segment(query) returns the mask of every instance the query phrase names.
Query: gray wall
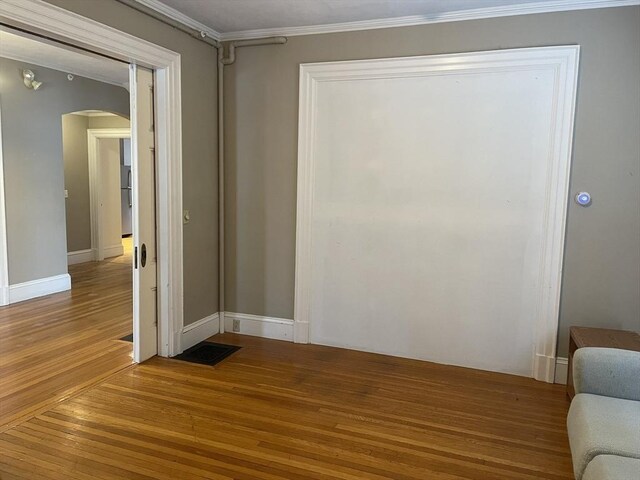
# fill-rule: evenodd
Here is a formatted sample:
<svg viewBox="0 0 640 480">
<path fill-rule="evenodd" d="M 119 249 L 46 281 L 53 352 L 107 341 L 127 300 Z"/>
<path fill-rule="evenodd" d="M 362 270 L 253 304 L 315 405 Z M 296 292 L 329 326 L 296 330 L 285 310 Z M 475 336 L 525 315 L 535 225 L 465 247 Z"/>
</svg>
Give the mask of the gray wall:
<svg viewBox="0 0 640 480">
<path fill-rule="evenodd" d="M 67 114 L 62 116 L 63 151 L 64 173 L 64 188 L 68 191 L 69 195 L 65 202 L 66 230 L 67 252 L 73 252 L 91 248 L 90 199 L 89 185 L 87 133 L 89 117 L 75 114 Z"/>
<path fill-rule="evenodd" d="M 66 208 L 66 227 L 67 251 L 72 252 L 91 248 L 91 229 L 88 157 L 87 129 L 104 128 L 130 128 L 130 122 L 127 118 L 116 116 L 89 117 L 84 115 L 72 114 L 62 115 L 63 152 L 64 170 L 64 185 L 69 194 L 65 202 Z"/>
<path fill-rule="evenodd" d="M 293 318 L 298 92 L 299 63 L 431 54 L 578 43 L 582 46 L 571 191 L 589 190 L 595 201 L 587 210 L 570 203 L 561 309 L 559 355 L 566 356 L 568 325 L 586 325 L 640 330 L 640 23 L 640 6 L 492 19 L 346 33 L 291 37 L 285 46 L 240 49 L 236 64 L 225 69 L 227 134 L 226 196 L 227 208 L 227 310 L 238 312 L 288 318 Z"/>
<path fill-rule="evenodd" d="M 182 115 L 183 171 L 183 208 L 190 210 L 191 223 L 184 226 L 184 319 L 185 325 L 217 312 L 218 308 L 217 255 L 217 103 L 217 74 L 216 49 L 160 22 L 148 17 L 112 0 L 89 1 L 85 0 L 46 0 L 51 3 L 170 49 L 181 54 L 182 76 Z"/>
<path fill-rule="evenodd" d="M 89 109 L 98 109 L 116 112 L 128 115 L 129 99 L 127 91 L 123 88 L 98 82 L 77 76 L 72 82 L 68 81 L 66 73 L 0 58 L 0 87 L 6 204 L 9 281 L 12 285 L 28 281 L 67 273 L 67 253 L 65 219 L 64 174 L 62 151 L 62 114 Z M 32 69 L 43 85 L 37 92 L 24 87 L 21 72 L 23 68 Z"/>
<path fill-rule="evenodd" d="M 109 128 L 130 128 L 130 119 L 121 116 L 115 115 L 113 116 L 94 116 L 88 117 L 88 128 L 92 129 Z"/>
</svg>

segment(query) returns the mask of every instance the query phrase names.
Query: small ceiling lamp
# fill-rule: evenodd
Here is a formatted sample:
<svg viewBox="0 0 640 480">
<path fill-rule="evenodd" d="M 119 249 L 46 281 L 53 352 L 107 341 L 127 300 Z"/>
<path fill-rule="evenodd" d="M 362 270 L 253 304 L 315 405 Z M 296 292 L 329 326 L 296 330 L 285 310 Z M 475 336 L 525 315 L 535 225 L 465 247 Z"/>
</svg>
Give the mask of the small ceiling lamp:
<svg viewBox="0 0 640 480">
<path fill-rule="evenodd" d="M 31 70 L 26 69 L 22 71 L 23 81 L 26 87 L 34 90 L 38 90 L 43 83 L 35 80 L 35 73 Z"/>
</svg>

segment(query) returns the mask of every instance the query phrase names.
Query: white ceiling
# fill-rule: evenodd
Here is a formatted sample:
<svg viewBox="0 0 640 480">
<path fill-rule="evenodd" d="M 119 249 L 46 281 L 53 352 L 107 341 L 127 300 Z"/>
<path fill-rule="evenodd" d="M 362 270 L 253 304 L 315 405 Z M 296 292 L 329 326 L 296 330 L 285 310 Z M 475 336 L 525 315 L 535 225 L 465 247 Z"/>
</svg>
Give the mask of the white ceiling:
<svg viewBox="0 0 640 480">
<path fill-rule="evenodd" d="M 69 47 L 60 46 L 34 38 L 20 35 L 0 29 L 0 57 L 16 60 L 96 80 L 125 87 L 128 82 L 128 65 L 120 62 Z"/>
<path fill-rule="evenodd" d="M 226 40 L 270 34 L 294 35 L 298 34 L 386 27 L 454 20 L 565 10 L 636 4 L 638 0 L 136 0 L 143 4 L 175 18 L 184 21 L 216 38 Z M 333 29 L 325 28 L 333 24 Z"/>
<path fill-rule="evenodd" d="M 164 3 L 221 33 L 250 30 L 283 27 L 293 27 L 351 22 L 396 17 L 419 15 L 436 15 L 445 12 L 500 6 L 510 4 L 538 2 L 543 0 L 160 0 Z"/>
</svg>

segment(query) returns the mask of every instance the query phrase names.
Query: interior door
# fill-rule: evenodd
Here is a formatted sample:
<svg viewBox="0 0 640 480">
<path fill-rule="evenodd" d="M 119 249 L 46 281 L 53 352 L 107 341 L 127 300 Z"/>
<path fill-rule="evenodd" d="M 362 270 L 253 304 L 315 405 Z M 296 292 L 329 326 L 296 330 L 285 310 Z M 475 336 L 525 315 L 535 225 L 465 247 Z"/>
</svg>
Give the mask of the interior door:
<svg viewBox="0 0 640 480">
<path fill-rule="evenodd" d="M 133 327 L 134 343 L 134 361 L 141 362 L 157 354 L 157 269 L 156 246 L 155 156 L 154 125 L 153 72 L 131 64 L 130 72 L 132 129 L 131 134 L 132 156 L 133 218 L 134 256 L 133 289 L 134 323 Z"/>
<path fill-rule="evenodd" d="M 98 216 L 100 223 L 99 233 L 100 237 L 99 242 L 98 256 L 97 261 L 123 254 L 122 244 L 121 223 L 120 176 L 120 140 L 116 138 L 99 138 L 98 142 L 97 173 L 96 179 L 98 184 L 100 214 Z"/>
</svg>

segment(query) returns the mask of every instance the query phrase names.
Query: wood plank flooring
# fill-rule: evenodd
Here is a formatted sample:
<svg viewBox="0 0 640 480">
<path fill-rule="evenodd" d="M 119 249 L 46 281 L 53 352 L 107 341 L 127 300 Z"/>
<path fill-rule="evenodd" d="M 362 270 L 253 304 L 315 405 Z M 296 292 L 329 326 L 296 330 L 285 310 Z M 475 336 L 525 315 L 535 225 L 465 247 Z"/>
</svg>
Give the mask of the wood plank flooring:
<svg viewBox="0 0 640 480">
<path fill-rule="evenodd" d="M 113 374 L 109 378 L 0 434 L 0 479 L 264 479 L 422 480 L 431 479 L 573 479 L 565 425 L 568 403 L 562 386 L 545 384 L 518 377 L 319 346 L 302 345 L 229 334 L 212 337 L 218 342 L 241 345 L 242 349 L 214 367 L 184 363 L 177 360 L 157 358 Z"/>
<path fill-rule="evenodd" d="M 90 386 L 132 364 L 131 356 L 132 344 L 116 340 L 132 332 L 132 279 L 130 239 L 125 241 L 125 255 L 100 262 L 93 262 L 69 266 L 72 282 L 72 290 L 15 304 L 0 308 L 0 431 Z"/>
</svg>

